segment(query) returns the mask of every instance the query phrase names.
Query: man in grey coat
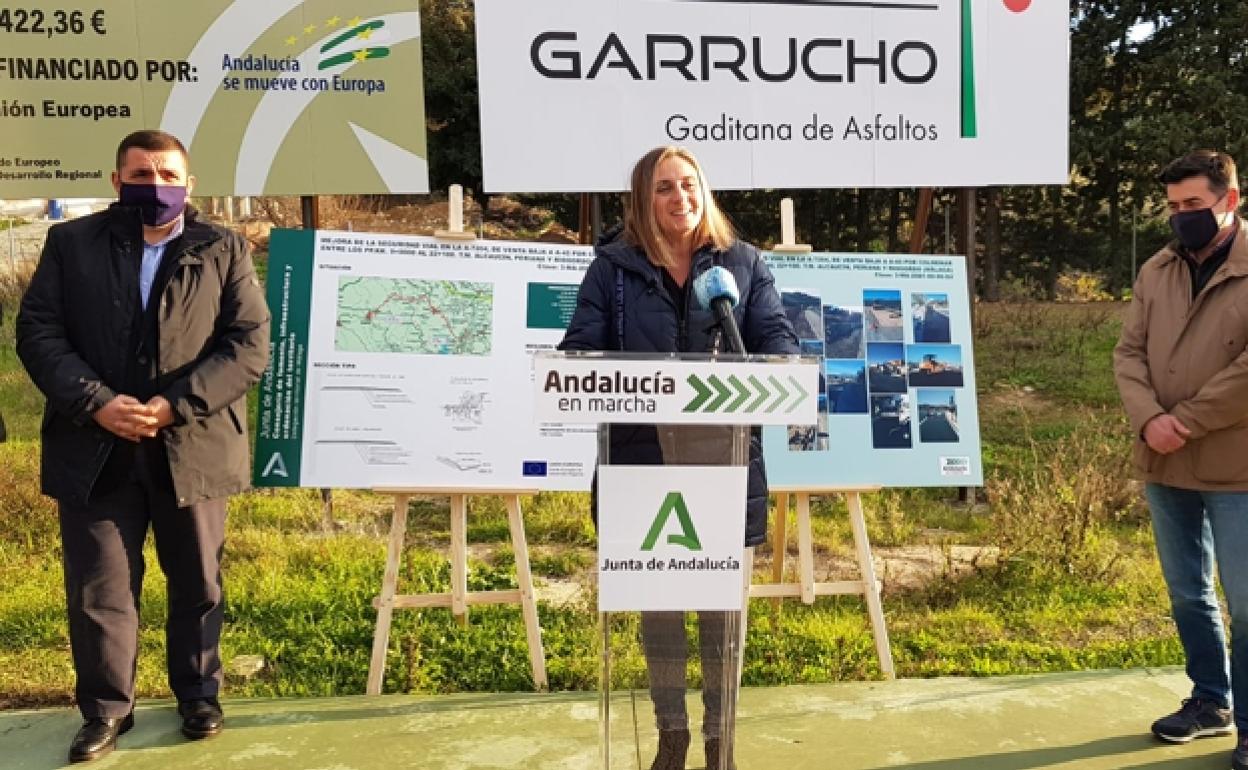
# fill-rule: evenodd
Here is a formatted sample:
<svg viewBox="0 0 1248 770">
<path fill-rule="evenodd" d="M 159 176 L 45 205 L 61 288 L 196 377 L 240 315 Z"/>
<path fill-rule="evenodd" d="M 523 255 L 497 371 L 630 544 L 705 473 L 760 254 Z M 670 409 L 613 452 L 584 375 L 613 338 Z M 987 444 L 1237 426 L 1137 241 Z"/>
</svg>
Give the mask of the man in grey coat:
<svg viewBox="0 0 1248 770">
<path fill-rule="evenodd" d="M 85 722 L 70 745 L 70 761 L 88 761 L 107 754 L 133 723 L 139 596 L 144 568 L 143 544 L 150 525 L 160 565 L 168 581 L 167 661 L 170 686 L 179 703 L 183 734 L 193 739 L 219 734 L 225 722 L 218 698 L 221 679 L 219 644 L 223 615 L 221 571 L 227 496 L 247 488 L 249 467 L 245 395 L 267 366 L 269 313 L 244 240 L 223 228 L 197 220 L 188 203 L 193 184 L 186 151 L 176 137 L 160 131 L 138 131 L 120 142 L 112 180 L 119 199 L 108 210 L 52 227 L 17 319 L 17 351 L 31 378 L 47 399 L 42 428 L 42 490 L 58 502 L 77 702 Z"/>
</svg>

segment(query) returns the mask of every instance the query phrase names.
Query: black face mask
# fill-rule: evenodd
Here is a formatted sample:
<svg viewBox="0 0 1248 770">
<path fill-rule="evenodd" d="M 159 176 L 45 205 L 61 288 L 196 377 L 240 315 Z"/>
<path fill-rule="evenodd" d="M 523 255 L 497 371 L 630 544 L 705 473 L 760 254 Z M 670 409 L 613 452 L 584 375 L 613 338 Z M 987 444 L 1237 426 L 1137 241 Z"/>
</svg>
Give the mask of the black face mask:
<svg viewBox="0 0 1248 770">
<path fill-rule="evenodd" d="M 1210 208 L 1175 213 L 1171 216 L 1169 221 L 1171 228 L 1182 245 L 1190 251 L 1197 251 L 1208 245 L 1217 234 L 1220 228 L 1219 219 Z"/>
</svg>

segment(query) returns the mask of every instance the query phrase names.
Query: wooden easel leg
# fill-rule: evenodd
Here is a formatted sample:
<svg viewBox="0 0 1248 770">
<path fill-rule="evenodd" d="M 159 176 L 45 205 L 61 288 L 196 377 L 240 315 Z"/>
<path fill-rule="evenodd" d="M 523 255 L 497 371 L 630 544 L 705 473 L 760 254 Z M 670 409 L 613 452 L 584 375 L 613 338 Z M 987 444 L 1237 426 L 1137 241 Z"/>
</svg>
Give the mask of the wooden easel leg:
<svg viewBox="0 0 1248 770">
<path fill-rule="evenodd" d="M 521 595 L 521 603 L 528 641 L 529 655 L 535 688 L 541 691 L 547 690 L 548 686 L 540 624 L 534 592 L 525 532 L 520 503 L 519 495 L 508 495 L 505 499 L 508 512 L 509 524 L 517 574 L 517 580 Z"/>
<path fill-rule="evenodd" d="M 394 508 L 382 588 L 378 601 L 378 612 L 366 689 L 366 694 L 377 695 L 381 693 L 396 592 L 405 536 L 407 511 L 409 496 L 397 494 L 394 499 Z"/>
<path fill-rule="evenodd" d="M 797 493 L 796 498 L 801 596 L 803 603 L 810 605 L 815 602 L 814 577 L 813 541 L 810 515 L 810 493 Z"/>
<path fill-rule="evenodd" d="M 848 492 L 846 497 L 858 561 L 864 588 L 864 597 L 866 602 L 882 673 L 888 679 L 895 679 L 895 673 L 884 613 L 870 548 L 860 494 L 856 492 Z"/>
<path fill-rule="evenodd" d="M 772 582 L 778 584 L 783 582 L 785 564 L 787 553 L 787 527 L 789 504 L 789 493 L 777 493 L 776 498 L 777 502 L 772 541 L 773 560 L 772 565 Z M 775 611 L 778 615 L 783 605 L 783 597 L 774 597 L 771 601 Z"/>
<path fill-rule="evenodd" d="M 451 539 L 450 545 L 452 613 L 461 626 L 466 626 L 468 621 L 467 612 L 467 549 L 466 530 L 467 496 L 463 494 L 450 495 Z"/>
</svg>

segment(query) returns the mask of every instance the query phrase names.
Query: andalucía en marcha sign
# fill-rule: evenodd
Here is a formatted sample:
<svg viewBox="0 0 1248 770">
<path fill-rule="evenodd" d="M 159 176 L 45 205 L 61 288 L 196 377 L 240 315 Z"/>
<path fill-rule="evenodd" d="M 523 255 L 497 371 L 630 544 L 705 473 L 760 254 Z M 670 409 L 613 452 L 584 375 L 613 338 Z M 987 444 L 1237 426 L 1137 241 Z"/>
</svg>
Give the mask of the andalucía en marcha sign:
<svg viewBox="0 0 1248 770">
<path fill-rule="evenodd" d="M 654 145 L 679 144 L 694 149 L 717 188 L 974 186 L 1008 184 L 1065 184 L 1068 175 L 1069 3 L 1055 0 L 476 0 L 484 184 L 488 191 L 612 191 L 626 188 L 632 163 Z"/>
<path fill-rule="evenodd" d="M 535 419 L 555 423 L 667 423 L 729 425 L 816 425 L 820 372 L 815 358 L 753 356 L 746 360 L 733 356 L 717 359 L 705 354 L 683 358 L 637 356 L 623 359 L 614 354 L 573 354 L 567 356 L 542 354 L 534 355 Z"/>
<path fill-rule="evenodd" d="M 194 0 L 15 0 L 0 7 L 0 125 L 5 126 L 0 151 L 0 198 L 110 196 L 115 147 L 123 135 L 140 128 L 161 128 L 180 138 L 190 148 L 197 195 L 408 193 L 428 192 L 419 0 Z"/>
</svg>

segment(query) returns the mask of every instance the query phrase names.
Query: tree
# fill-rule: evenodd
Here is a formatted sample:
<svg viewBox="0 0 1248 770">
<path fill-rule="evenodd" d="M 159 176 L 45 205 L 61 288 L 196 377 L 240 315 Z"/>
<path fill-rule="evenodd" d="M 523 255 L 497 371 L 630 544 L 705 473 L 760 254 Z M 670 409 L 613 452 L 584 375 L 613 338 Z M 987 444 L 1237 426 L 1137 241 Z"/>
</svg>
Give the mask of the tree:
<svg viewBox="0 0 1248 770">
<path fill-rule="evenodd" d="M 432 190 L 444 189 L 457 182 L 474 191 L 481 192 L 482 179 L 474 13 L 472 5 L 468 0 L 420 0 L 424 70 L 426 125 L 428 137 L 430 185 Z"/>
</svg>

